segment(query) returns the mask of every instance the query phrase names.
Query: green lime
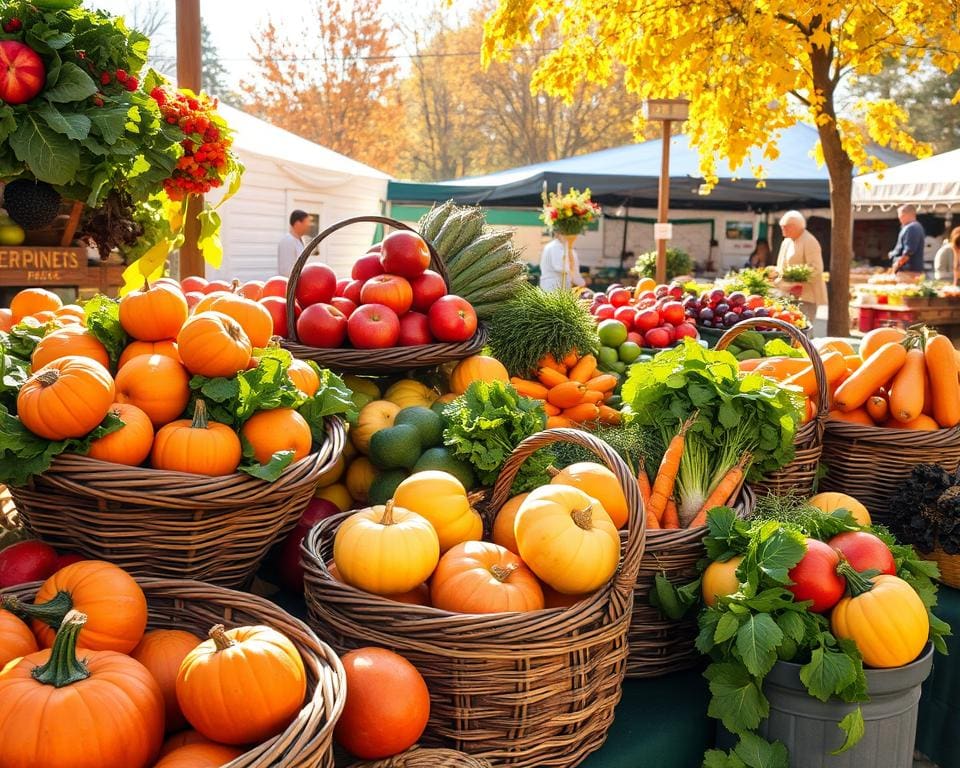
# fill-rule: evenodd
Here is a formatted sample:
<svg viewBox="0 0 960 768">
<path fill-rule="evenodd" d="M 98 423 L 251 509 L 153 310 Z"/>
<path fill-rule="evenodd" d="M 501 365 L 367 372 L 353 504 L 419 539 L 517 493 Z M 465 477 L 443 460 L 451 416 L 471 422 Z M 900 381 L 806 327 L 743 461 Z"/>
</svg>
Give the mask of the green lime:
<svg viewBox="0 0 960 768">
<path fill-rule="evenodd" d="M 414 466 L 421 454 L 421 445 L 417 429 L 413 425 L 406 424 L 382 429 L 373 434 L 369 447 L 369 459 L 377 467 L 383 469 L 409 468 Z"/>
<path fill-rule="evenodd" d="M 621 361 L 619 361 L 610 366 L 615 373 L 622 374 L 626 372 L 627 368 L 627 364 Z"/>
<path fill-rule="evenodd" d="M 618 361 L 618 351 L 616 348 L 605 346 L 601 346 L 598 355 L 598 360 L 601 365 L 607 367 Z"/>
<path fill-rule="evenodd" d="M 401 409 L 395 418 L 394 426 L 409 424 L 415 428 L 419 436 L 421 449 L 442 444 L 443 421 L 439 414 L 429 408 L 421 406 L 412 406 Z"/>
<path fill-rule="evenodd" d="M 377 475 L 370 487 L 369 492 L 369 503 L 375 505 L 385 504 L 388 500 L 392 498 L 398 485 L 409 475 L 403 470 L 388 470 Z"/>
<path fill-rule="evenodd" d="M 604 346 L 613 347 L 618 347 L 627 340 L 628 332 L 627 328 L 622 322 L 611 318 L 602 321 L 598 327 L 598 336 L 600 341 Z"/>
<path fill-rule="evenodd" d="M 641 355 L 642 351 L 641 347 L 634 342 L 626 341 L 619 348 L 618 352 L 619 360 L 628 364 L 634 362 Z"/>
<path fill-rule="evenodd" d="M 456 477 L 468 491 L 477 484 L 472 469 L 469 464 L 453 456 L 451 452 L 445 447 L 435 447 L 426 450 L 413 467 L 414 472 L 430 470 L 444 471 Z"/>
</svg>

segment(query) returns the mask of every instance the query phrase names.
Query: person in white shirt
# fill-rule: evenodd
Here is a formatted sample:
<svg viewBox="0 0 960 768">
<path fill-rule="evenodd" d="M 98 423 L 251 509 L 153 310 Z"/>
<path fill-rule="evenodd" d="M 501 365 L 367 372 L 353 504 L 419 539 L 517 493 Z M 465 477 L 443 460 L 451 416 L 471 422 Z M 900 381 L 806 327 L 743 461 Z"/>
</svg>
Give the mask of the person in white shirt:
<svg viewBox="0 0 960 768">
<path fill-rule="evenodd" d="M 291 213 L 289 218 L 290 230 L 283 236 L 278 245 L 277 250 L 278 270 L 277 274 L 288 277 L 304 248 L 303 237 L 310 229 L 312 217 L 307 213 L 298 209 Z"/>
<path fill-rule="evenodd" d="M 542 290 L 547 291 L 557 290 L 564 286 L 564 262 L 566 253 L 564 241 L 559 233 L 555 233 L 553 239 L 543 247 L 540 262 L 540 278 L 539 285 Z M 579 260 L 575 249 L 571 252 L 571 262 L 568 266 L 565 287 L 569 289 L 574 286 L 584 286 L 585 282 L 580 272 Z"/>
</svg>

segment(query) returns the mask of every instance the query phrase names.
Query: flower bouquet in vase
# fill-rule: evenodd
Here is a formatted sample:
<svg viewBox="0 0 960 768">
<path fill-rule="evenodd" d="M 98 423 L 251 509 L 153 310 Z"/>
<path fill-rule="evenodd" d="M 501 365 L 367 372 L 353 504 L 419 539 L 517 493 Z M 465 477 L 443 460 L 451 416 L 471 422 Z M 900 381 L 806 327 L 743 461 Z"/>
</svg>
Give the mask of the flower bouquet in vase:
<svg viewBox="0 0 960 768">
<path fill-rule="evenodd" d="M 561 286 L 565 290 L 569 285 L 569 276 L 573 269 L 573 242 L 601 213 L 601 206 L 591 200 L 591 193 L 589 188 L 581 192 L 573 188 L 562 194 L 559 184 L 557 191 L 549 194 L 544 190 L 541 218 L 552 233 L 563 235 L 565 242 L 565 253 L 563 274 Z"/>
</svg>

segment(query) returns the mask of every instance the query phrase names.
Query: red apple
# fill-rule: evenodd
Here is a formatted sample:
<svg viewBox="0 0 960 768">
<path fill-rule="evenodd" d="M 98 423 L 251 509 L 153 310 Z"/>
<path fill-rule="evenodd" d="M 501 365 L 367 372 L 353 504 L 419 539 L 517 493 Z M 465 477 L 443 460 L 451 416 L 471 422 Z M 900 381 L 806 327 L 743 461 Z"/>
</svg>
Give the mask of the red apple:
<svg viewBox="0 0 960 768">
<path fill-rule="evenodd" d="M 241 295 L 255 301 L 259 300 L 263 295 L 264 281 L 258 280 L 251 280 L 243 284 L 240 288 L 238 292 Z"/>
<path fill-rule="evenodd" d="M 380 256 L 381 263 L 385 272 L 398 275 L 412 279 L 423 273 L 428 267 L 430 263 L 430 251 L 424 239 L 414 232 L 401 230 L 393 232 L 382 241 Z"/>
<path fill-rule="evenodd" d="M 636 344 L 641 347 L 646 346 L 644 343 L 644 338 L 643 334 L 634 331 L 630 331 L 627 336 L 627 340 Z"/>
<path fill-rule="evenodd" d="M 634 308 L 628 305 L 629 306 L 620 306 L 615 309 L 613 316 L 614 318 L 624 324 L 628 329 L 634 326 L 636 315 Z"/>
<path fill-rule="evenodd" d="M 665 328 L 654 328 L 644 334 L 647 346 L 655 348 L 664 348 L 670 345 L 672 340 L 671 335 Z"/>
<path fill-rule="evenodd" d="M 352 267 L 351 276 L 354 280 L 358 280 L 364 282 L 384 272 L 380 259 L 379 252 L 366 254 L 358 259 Z"/>
<path fill-rule="evenodd" d="M 400 318 L 400 332 L 398 346 L 410 346 L 431 344 L 432 340 L 429 323 L 427 315 L 414 311 L 409 311 Z"/>
<path fill-rule="evenodd" d="M 692 323 L 685 322 L 678 325 L 675 330 L 674 335 L 676 340 L 686 338 L 699 339 L 699 334 L 696 328 Z"/>
<path fill-rule="evenodd" d="M 399 339 L 400 329 L 400 321 L 396 313 L 389 307 L 378 304 L 368 304 L 360 307 L 352 313 L 347 323 L 347 332 L 352 345 L 359 349 L 365 349 L 386 348 L 396 346 Z"/>
<path fill-rule="evenodd" d="M 609 291 L 608 296 L 610 303 L 615 307 L 625 306 L 629 303 L 632 297 L 631 292 L 624 288 L 615 288 Z"/>
<path fill-rule="evenodd" d="M 207 283 L 205 278 L 197 276 L 190 276 L 183 278 L 180 282 L 180 287 L 185 293 L 190 292 L 198 292 L 203 293 Z"/>
<path fill-rule="evenodd" d="M 309 305 L 302 311 L 296 322 L 297 334 L 301 342 L 309 346 L 321 348 L 334 348 L 342 346 L 347 331 L 347 316 L 334 306 L 322 303 Z"/>
<path fill-rule="evenodd" d="M 672 300 L 664 304 L 663 309 L 663 317 L 666 322 L 676 325 L 684 322 L 685 316 L 684 309 L 682 303 L 678 301 Z"/>
<path fill-rule="evenodd" d="M 426 270 L 420 275 L 414 278 L 410 282 L 413 293 L 412 309 L 421 312 L 427 312 L 432 304 L 441 297 L 447 294 L 447 288 L 442 276 L 431 270 Z"/>
<path fill-rule="evenodd" d="M 345 297 L 341 296 L 335 296 L 330 302 L 330 304 L 340 310 L 348 318 L 357 307 L 357 304 Z"/>
<path fill-rule="evenodd" d="M 188 308 L 192 310 L 205 295 L 202 291 L 187 291 L 184 295 L 187 302 Z"/>
<path fill-rule="evenodd" d="M 660 313 L 655 309 L 650 308 L 639 311 L 636 316 L 634 327 L 639 331 L 643 333 L 658 327 L 661 322 Z"/>
<path fill-rule="evenodd" d="M 0 100 L 10 105 L 18 105 L 31 100 L 40 92 L 46 81 L 46 74 L 44 65 L 38 54 L 26 44 L 12 40 L 0 41 L 0 95 Z"/>
<path fill-rule="evenodd" d="M 393 274 L 381 274 L 366 281 L 361 288 L 360 296 L 362 304 L 382 304 L 393 310 L 399 316 L 410 310 L 413 300 L 413 295 L 410 283 L 403 277 Z"/>
<path fill-rule="evenodd" d="M 29 539 L 12 544 L 0 551 L 0 588 L 11 587 L 28 582 L 45 580 L 54 572 L 57 555 L 54 549 L 47 544 L 34 539 Z"/>
<path fill-rule="evenodd" d="M 278 296 L 266 296 L 258 302 L 266 307 L 270 313 L 273 320 L 274 329 L 273 334 L 284 338 L 288 337 L 287 326 L 286 299 Z M 301 308 L 295 303 L 294 311 L 296 320 L 301 314 Z"/>
<path fill-rule="evenodd" d="M 207 285 L 202 289 L 204 294 L 210 295 L 209 294 L 220 291 L 228 292 L 232 292 L 232 285 L 224 280 L 214 280 L 207 283 Z"/>
<path fill-rule="evenodd" d="M 297 524 L 283 540 L 276 552 L 276 561 L 281 584 L 287 589 L 297 593 L 303 593 L 303 572 L 300 562 L 300 546 L 303 539 L 313 526 L 322 520 L 340 513 L 339 509 L 329 500 L 313 497 L 310 501 Z"/>
<path fill-rule="evenodd" d="M 383 243 L 379 242 L 372 245 L 367 249 L 367 253 L 375 253 L 379 254 L 382 248 L 382 244 Z"/>
<path fill-rule="evenodd" d="M 428 313 L 430 330 L 434 338 L 442 342 L 462 342 L 470 338 L 475 334 L 477 327 L 477 316 L 472 306 L 463 298 L 453 295 L 447 295 L 437 300 L 431 307 Z"/>
<path fill-rule="evenodd" d="M 361 302 L 361 290 L 364 282 L 360 280 L 351 279 L 345 288 L 342 296 L 350 300 L 358 306 Z"/>
<path fill-rule="evenodd" d="M 352 282 L 352 278 L 339 278 L 336 285 L 335 296 L 341 297 L 344 296 L 344 292 L 348 285 Z"/>
<path fill-rule="evenodd" d="M 599 305 L 593 313 L 598 320 L 603 320 L 613 318 L 615 311 L 613 305 L 608 303 Z"/>
<path fill-rule="evenodd" d="M 336 275 L 333 269 L 326 264 L 320 263 L 309 263 L 302 269 L 296 289 L 296 300 L 305 308 L 313 304 L 328 303 L 335 294 L 337 283 Z"/>
<path fill-rule="evenodd" d="M 281 276 L 273 276 L 266 281 L 263 288 L 262 298 L 272 296 L 285 297 L 287 292 L 288 278 Z"/>
</svg>

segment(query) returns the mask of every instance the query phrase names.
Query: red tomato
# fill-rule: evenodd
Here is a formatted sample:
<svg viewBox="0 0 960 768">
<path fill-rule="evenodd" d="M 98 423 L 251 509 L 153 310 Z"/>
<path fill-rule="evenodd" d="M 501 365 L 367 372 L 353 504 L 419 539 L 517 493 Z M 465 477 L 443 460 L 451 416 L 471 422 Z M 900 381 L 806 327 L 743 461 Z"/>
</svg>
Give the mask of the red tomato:
<svg viewBox="0 0 960 768">
<path fill-rule="evenodd" d="M 836 568 L 840 561 L 838 552 L 827 544 L 818 540 L 806 538 L 807 552 L 797 565 L 789 572 L 789 577 L 793 584 L 788 587 L 798 601 L 812 601 L 811 612 L 824 613 L 833 608 L 843 595 L 846 587 L 845 580 L 837 573 Z"/>
<path fill-rule="evenodd" d="M 45 67 L 39 55 L 29 45 L 13 40 L 0 41 L 0 69 L 3 73 L 0 83 L 0 100 L 12 105 L 17 105 L 30 101 L 43 89 L 46 79 Z"/>
<path fill-rule="evenodd" d="M 829 546 L 835 549 L 849 562 L 852 567 L 861 572 L 874 569 L 879 570 L 882 574 L 896 575 L 896 564 L 892 553 L 885 543 L 878 537 L 865 531 L 849 531 L 837 535 L 828 542 Z"/>
</svg>

